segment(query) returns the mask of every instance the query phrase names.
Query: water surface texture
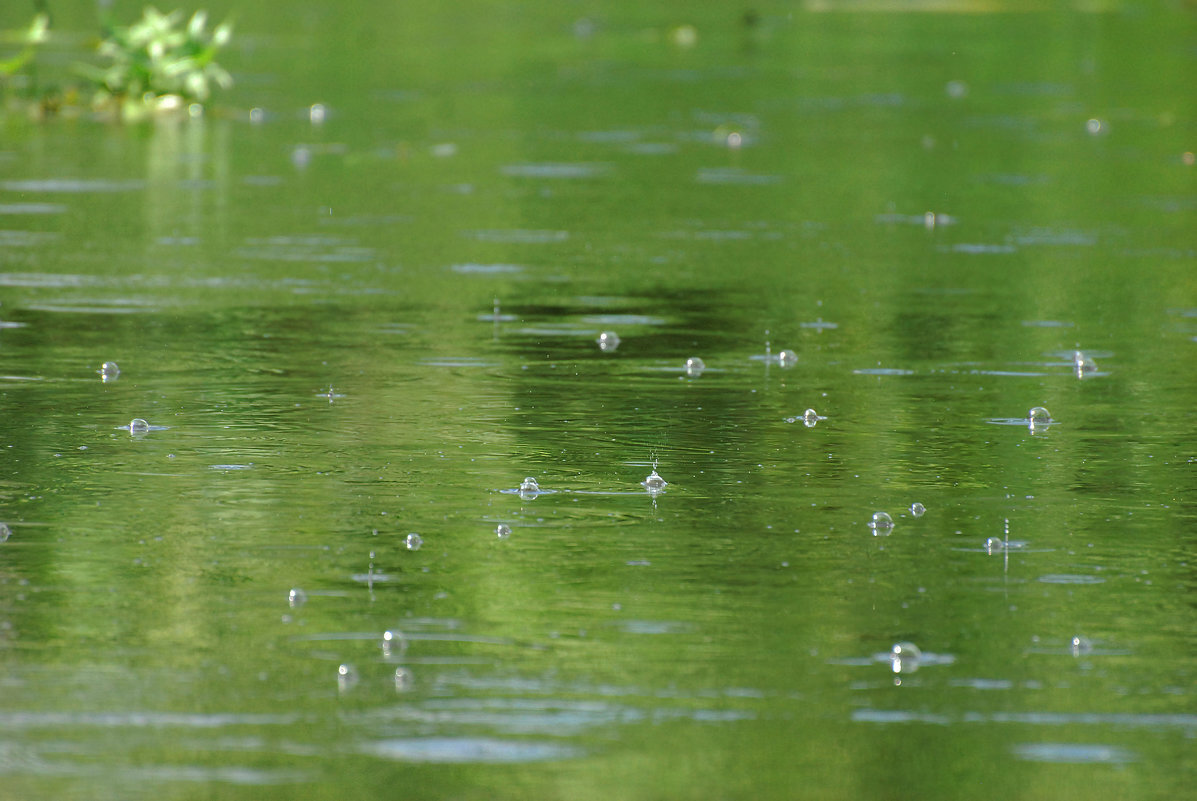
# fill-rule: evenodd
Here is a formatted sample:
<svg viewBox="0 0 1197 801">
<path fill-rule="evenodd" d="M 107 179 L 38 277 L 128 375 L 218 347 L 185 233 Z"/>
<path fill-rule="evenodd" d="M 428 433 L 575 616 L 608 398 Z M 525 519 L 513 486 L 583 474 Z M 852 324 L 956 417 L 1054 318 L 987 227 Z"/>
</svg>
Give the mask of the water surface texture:
<svg viewBox="0 0 1197 801">
<path fill-rule="evenodd" d="M 238 83 L 200 118 L 123 126 L 88 120 L 0 120 L 0 752 L 0 799 L 556 799 L 1174 799 L 1197 781 L 1197 479 L 1197 231 L 1194 8 L 1184 3 L 899 3 L 822 0 L 805 4 L 339 3 L 262 4 L 240 10 L 227 64 Z M 91 31 L 90 7 L 54 24 Z M 0 27 L 23 25 L 25 8 L 4 7 Z"/>
</svg>

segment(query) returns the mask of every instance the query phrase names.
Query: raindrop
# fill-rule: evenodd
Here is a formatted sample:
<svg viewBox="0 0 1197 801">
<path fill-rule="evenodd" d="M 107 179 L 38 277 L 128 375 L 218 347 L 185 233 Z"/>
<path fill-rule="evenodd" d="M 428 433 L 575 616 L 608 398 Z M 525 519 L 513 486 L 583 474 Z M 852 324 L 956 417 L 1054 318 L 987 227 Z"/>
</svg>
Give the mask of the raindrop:
<svg viewBox="0 0 1197 801">
<path fill-rule="evenodd" d="M 292 588 L 288 594 L 289 607 L 296 608 L 302 606 L 307 600 L 307 594 L 302 588 Z"/>
<path fill-rule="evenodd" d="M 150 426 L 146 420 L 141 418 L 134 418 L 130 423 L 128 427 L 131 434 L 147 433 L 150 429 Z"/>
<path fill-rule="evenodd" d="M 423 543 L 422 537 L 416 533 L 409 533 L 405 539 L 405 545 L 408 550 L 414 551 L 419 550 Z"/>
<path fill-rule="evenodd" d="M 910 642 L 899 642 L 892 646 L 890 654 L 891 667 L 894 673 L 913 673 L 918 669 L 922 654 L 921 650 L 914 644 Z"/>
<path fill-rule="evenodd" d="M 668 483 L 653 469 L 651 473 L 640 483 L 651 493 L 657 493 L 663 491 Z"/>
<path fill-rule="evenodd" d="M 1081 636 L 1073 636 L 1070 642 L 1071 650 L 1074 657 L 1078 657 L 1083 654 L 1088 654 L 1092 652 L 1093 648 L 1092 642 L 1086 638 Z"/>
<path fill-rule="evenodd" d="M 1073 356 L 1073 362 L 1075 371 L 1078 378 L 1082 378 L 1087 373 L 1091 373 L 1097 371 L 1097 366 L 1094 360 L 1079 350 L 1075 350 Z"/>
<path fill-rule="evenodd" d="M 798 357 L 794 351 L 786 349 L 779 353 L 777 358 L 780 365 L 787 368 L 792 367 L 797 363 Z"/>
<path fill-rule="evenodd" d="M 892 531 L 894 524 L 890 515 L 882 511 L 873 513 L 871 521 L 866 525 L 873 530 L 874 536 L 888 536 Z"/>
<path fill-rule="evenodd" d="M 1039 406 L 1029 409 L 1027 419 L 1029 424 L 1032 429 L 1046 426 L 1053 422 L 1049 412 L 1046 408 Z"/>
<path fill-rule="evenodd" d="M 701 358 L 695 357 L 691 357 L 685 361 L 685 370 L 688 376 L 699 376 L 706 368 L 705 362 Z"/>
<path fill-rule="evenodd" d="M 511 528 L 506 524 L 498 524 L 495 530 L 496 536 L 501 539 L 507 539 L 511 534 Z"/>
<path fill-rule="evenodd" d="M 344 663 L 338 666 L 337 673 L 338 688 L 343 691 L 352 688 L 358 682 L 358 674 L 354 666 Z"/>
<path fill-rule="evenodd" d="M 382 649 L 384 656 L 388 657 L 395 656 L 402 656 L 405 652 L 407 648 L 407 641 L 399 631 L 393 630 L 386 630 L 382 636 Z"/>
<path fill-rule="evenodd" d="M 538 493 L 540 490 L 537 480 L 533 477 L 526 477 L 520 485 L 518 490 L 522 493 Z"/>
<path fill-rule="evenodd" d="M 119 377 L 120 371 L 119 367 L 116 362 L 106 361 L 101 365 L 99 373 L 103 382 L 115 381 Z"/>
<path fill-rule="evenodd" d="M 610 352 L 614 351 L 619 347 L 621 340 L 617 333 L 610 331 L 604 331 L 598 336 L 597 343 L 601 351 L 606 352 Z"/>
<path fill-rule="evenodd" d="M 911 503 L 910 510 L 911 514 L 916 518 L 921 517 L 926 513 L 926 508 L 922 503 L 918 502 Z"/>
<path fill-rule="evenodd" d="M 6 523 L 0 523 L 0 543 L 6 542 L 11 535 L 11 530 Z"/>
<path fill-rule="evenodd" d="M 395 688 L 397 692 L 407 692 L 413 689 L 414 685 L 414 677 L 410 670 L 404 667 L 398 667 L 395 671 L 394 676 Z"/>
</svg>

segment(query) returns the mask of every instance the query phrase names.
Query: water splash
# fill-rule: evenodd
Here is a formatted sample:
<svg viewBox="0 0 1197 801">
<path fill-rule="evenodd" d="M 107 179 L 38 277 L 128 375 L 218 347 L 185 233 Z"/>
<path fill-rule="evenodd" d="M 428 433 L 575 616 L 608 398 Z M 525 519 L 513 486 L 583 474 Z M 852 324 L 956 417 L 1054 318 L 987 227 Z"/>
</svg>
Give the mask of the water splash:
<svg viewBox="0 0 1197 801">
<path fill-rule="evenodd" d="M 663 492 L 665 487 L 667 486 L 667 482 L 659 475 L 654 467 L 651 472 L 641 483 L 650 494 L 657 494 Z"/>
<path fill-rule="evenodd" d="M 1095 361 L 1080 350 L 1076 350 L 1073 354 L 1073 364 L 1076 375 L 1078 379 L 1082 379 L 1088 374 L 1095 373 L 1098 369 Z"/>
<path fill-rule="evenodd" d="M 795 423 L 801 421 L 807 428 L 813 428 L 818 422 L 828 419 L 824 416 L 820 416 L 813 408 L 808 408 L 801 417 L 793 417 L 785 418 L 785 422 L 790 423 Z"/>
</svg>

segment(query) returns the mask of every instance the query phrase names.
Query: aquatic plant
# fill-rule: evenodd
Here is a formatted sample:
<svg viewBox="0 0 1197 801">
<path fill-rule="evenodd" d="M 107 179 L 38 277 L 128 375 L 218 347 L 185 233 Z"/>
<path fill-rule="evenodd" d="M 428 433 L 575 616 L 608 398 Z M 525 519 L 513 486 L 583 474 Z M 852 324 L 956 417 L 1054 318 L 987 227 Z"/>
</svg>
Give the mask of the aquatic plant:
<svg viewBox="0 0 1197 801">
<path fill-rule="evenodd" d="M 80 71 L 95 86 L 95 104 L 100 107 L 116 106 L 127 119 L 160 108 L 207 101 L 214 87 L 226 89 L 232 86 L 232 77 L 214 60 L 217 54 L 230 40 L 232 32 L 231 22 L 225 22 L 208 31 L 206 11 L 196 11 L 183 26 L 181 12 L 162 13 L 152 7 L 146 7 L 141 19 L 128 27 L 113 27 L 98 46 L 98 54 L 106 63 L 100 66 L 82 65 Z"/>
</svg>

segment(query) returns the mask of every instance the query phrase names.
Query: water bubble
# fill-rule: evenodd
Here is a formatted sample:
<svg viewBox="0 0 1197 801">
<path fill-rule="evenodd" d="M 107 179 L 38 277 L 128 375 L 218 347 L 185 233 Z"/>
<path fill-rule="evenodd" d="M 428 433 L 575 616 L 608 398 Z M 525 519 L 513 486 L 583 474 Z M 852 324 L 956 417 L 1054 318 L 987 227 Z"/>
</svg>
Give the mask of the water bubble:
<svg viewBox="0 0 1197 801">
<path fill-rule="evenodd" d="M 249 112 L 249 119 L 252 124 L 261 124 L 265 119 L 265 113 L 263 109 L 259 107 L 252 107 Z"/>
<path fill-rule="evenodd" d="M 309 111 L 309 118 L 311 123 L 317 125 L 321 124 L 325 121 L 327 114 L 326 108 L 323 104 L 317 103 L 310 106 Z"/>
<path fill-rule="evenodd" d="M 344 663 L 338 666 L 337 673 L 338 688 L 342 691 L 348 690 L 358 683 L 358 674 L 354 666 L 350 664 Z"/>
<path fill-rule="evenodd" d="M 526 477 L 521 483 L 518 490 L 522 493 L 536 493 L 540 491 L 540 488 L 537 481 L 534 477 Z"/>
<path fill-rule="evenodd" d="M 397 692 L 407 692 L 414 688 L 414 677 L 410 670 L 404 667 L 397 667 L 394 673 L 394 678 L 395 688 Z"/>
<path fill-rule="evenodd" d="M 777 357 L 779 364 L 783 367 L 792 367 L 797 363 L 798 357 L 794 351 L 786 349 L 780 352 Z"/>
<path fill-rule="evenodd" d="M 512 529 L 506 524 L 498 524 L 495 530 L 496 536 L 501 539 L 506 539 L 511 536 Z"/>
<path fill-rule="evenodd" d="M 1075 350 L 1073 356 L 1073 362 L 1075 371 L 1078 378 L 1082 378 L 1084 374 L 1094 372 L 1098 369 L 1094 360 L 1079 350 Z"/>
<path fill-rule="evenodd" d="M 873 514 L 870 522 L 866 525 L 873 530 L 874 536 L 886 536 L 891 533 L 894 525 L 892 518 L 888 513 L 880 511 Z"/>
<path fill-rule="evenodd" d="M 120 371 L 119 367 L 116 362 L 106 361 L 100 367 L 99 373 L 103 382 L 115 381 L 119 377 Z"/>
<path fill-rule="evenodd" d="M 985 540 L 985 549 L 986 553 L 991 555 L 997 553 L 1003 552 L 1005 549 L 1005 543 L 1000 537 L 992 536 Z"/>
<path fill-rule="evenodd" d="M 405 652 L 407 648 L 407 640 L 403 636 L 401 632 L 394 630 L 386 630 L 382 636 L 382 649 L 384 656 L 388 657 L 395 656 L 402 656 Z"/>
<path fill-rule="evenodd" d="M 0 543 L 6 542 L 11 535 L 11 530 L 8 525 L 4 523 L 0 523 Z"/>
<path fill-rule="evenodd" d="M 1029 409 L 1027 419 L 1031 428 L 1044 427 L 1053 422 L 1050 413 L 1046 408 L 1039 406 Z"/>
<path fill-rule="evenodd" d="M 894 673 L 913 673 L 918 669 L 922 654 L 921 650 L 913 643 L 904 641 L 893 645 L 890 652 L 891 667 Z"/>
<path fill-rule="evenodd" d="M 738 149 L 742 146 L 743 138 L 741 134 L 737 131 L 730 131 L 726 137 L 726 144 L 729 149 Z"/>
<path fill-rule="evenodd" d="M 945 92 L 950 98 L 959 99 L 968 95 L 969 89 L 968 85 L 964 81 L 958 80 L 952 80 L 947 83 L 945 87 Z"/>
<path fill-rule="evenodd" d="M 651 493 L 662 492 L 668 483 L 653 469 L 651 473 L 640 483 Z"/>
<path fill-rule="evenodd" d="M 1095 136 L 1102 134 L 1107 127 L 1103 121 L 1097 118 L 1092 118 L 1086 121 L 1086 129 L 1089 134 Z"/>
<path fill-rule="evenodd" d="M 827 418 L 820 416 L 813 408 L 809 408 L 803 413 L 802 420 L 805 426 L 809 428 L 814 427 L 820 420 L 824 420 Z"/>
<path fill-rule="evenodd" d="M 917 518 L 922 517 L 926 512 L 926 508 L 922 503 L 918 502 L 911 503 L 910 509 L 911 515 Z"/>
<path fill-rule="evenodd" d="M 150 425 L 145 419 L 139 418 L 134 418 L 130 423 L 128 427 L 131 434 L 142 434 L 147 433 L 150 429 Z"/>
<path fill-rule="evenodd" d="M 1086 638 L 1081 636 L 1073 636 L 1070 642 L 1071 649 L 1075 658 L 1083 654 L 1088 654 L 1092 652 L 1093 648 L 1092 642 Z"/>
<path fill-rule="evenodd" d="M 296 608 L 302 606 L 307 600 L 307 594 L 302 588 L 292 588 L 288 594 L 289 607 Z"/>
<path fill-rule="evenodd" d="M 597 343 L 601 351 L 606 352 L 613 352 L 619 347 L 621 340 L 617 333 L 610 331 L 604 331 L 598 336 Z"/>
<path fill-rule="evenodd" d="M 423 543 L 422 537 L 416 533 L 409 533 L 406 537 L 404 542 L 407 549 L 413 551 L 419 550 Z"/>
<path fill-rule="evenodd" d="M 685 370 L 688 376 L 699 376 L 706 368 L 705 362 L 701 358 L 695 357 L 691 357 L 685 361 Z"/>
</svg>

